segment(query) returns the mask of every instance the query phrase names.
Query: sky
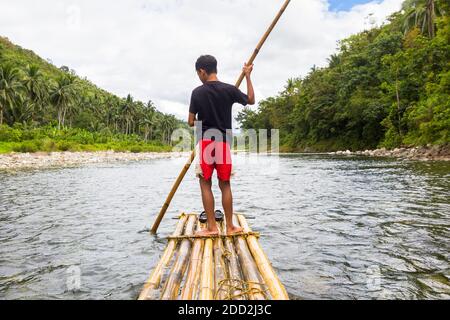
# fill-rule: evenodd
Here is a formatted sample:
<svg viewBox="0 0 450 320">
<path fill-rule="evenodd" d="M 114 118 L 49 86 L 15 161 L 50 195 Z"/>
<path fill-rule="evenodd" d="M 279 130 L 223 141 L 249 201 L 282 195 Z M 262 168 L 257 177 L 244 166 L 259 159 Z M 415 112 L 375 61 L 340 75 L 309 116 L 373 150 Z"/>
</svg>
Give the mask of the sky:
<svg viewBox="0 0 450 320">
<path fill-rule="evenodd" d="M 219 80 L 233 84 L 240 73 L 243 64 L 251 54 L 260 38 L 285 0 L 71 0 L 0 0 L 0 35 L 5 36 L 18 45 L 32 50 L 45 59 L 49 59 L 57 66 L 66 65 L 104 89 L 123 97 L 129 93 L 137 99 L 144 101 L 153 100 L 160 111 L 173 114 L 184 121 L 187 117 L 188 107 L 191 91 L 200 84 L 194 69 L 195 60 L 202 54 L 212 54 L 219 60 Z M 326 65 L 327 59 L 337 49 L 337 41 L 355 33 L 383 23 L 388 15 L 400 9 L 402 0 L 351 0 L 347 1 L 325 0 L 293 0 L 256 59 L 253 77 L 257 101 L 270 97 L 282 91 L 287 79 L 306 75 L 314 65 L 321 67 Z"/>
<path fill-rule="evenodd" d="M 349 0 L 345 1 L 339 0 L 329 0 L 330 10 L 339 11 L 347 11 L 349 10 L 356 5 L 360 4 L 364 4 L 369 2 L 371 1 L 365 0 Z"/>
</svg>

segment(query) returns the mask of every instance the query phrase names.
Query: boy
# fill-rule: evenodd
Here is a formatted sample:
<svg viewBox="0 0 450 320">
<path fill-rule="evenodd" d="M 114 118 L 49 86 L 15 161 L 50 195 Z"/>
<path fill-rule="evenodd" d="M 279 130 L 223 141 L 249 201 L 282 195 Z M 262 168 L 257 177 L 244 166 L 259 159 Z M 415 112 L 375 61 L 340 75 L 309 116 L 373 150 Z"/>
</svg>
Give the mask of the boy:
<svg viewBox="0 0 450 320">
<path fill-rule="evenodd" d="M 188 122 L 191 127 L 197 126 L 200 166 L 198 173 L 204 209 L 207 215 L 207 229 L 197 232 L 197 236 L 210 236 L 219 234 L 215 219 L 214 198 L 211 188 L 212 184 L 211 179 L 214 169 L 216 169 L 219 181 L 219 185 L 222 195 L 222 204 L 225 212 L 227 235 L 242 232 L 242 228 L 233 225 L 233 207 L 230 180 L 232 168 L 230 146 L 232 142 L 231 136 L 232 122 L 232 104 L 237 103 L 244 105 L 255 105 L 255 97 L 252 82 L 250 77 L 254 66 L 245 64 L 243 70 L 247 84 L 247 96 L 234 86 L 219 81 L 217 77 L 217 61 L 213 56 L 205 55 L 198 58 L 196 65 L 197 74 L 203 85 L 195 89 L 192 93 L 190 105 Z"/>
</svg>

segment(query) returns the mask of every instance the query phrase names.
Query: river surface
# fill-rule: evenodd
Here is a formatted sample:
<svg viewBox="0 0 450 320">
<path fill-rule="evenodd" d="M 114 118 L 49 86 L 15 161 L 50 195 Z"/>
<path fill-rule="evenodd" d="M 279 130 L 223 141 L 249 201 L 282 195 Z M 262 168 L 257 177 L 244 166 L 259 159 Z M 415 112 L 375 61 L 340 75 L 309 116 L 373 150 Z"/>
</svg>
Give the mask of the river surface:
<svg viewBox="0 0 450 320">
<path fill-rule="evenodd" d="M 320 155 L 252 156 L 235 156 L 236 174 L 233 183 L 236 211 L 246 214 L 253 229 L 261 233 L 260 242 L 292 298 L 297 299 L 450 299 L 450 162 L 424 162 Z M 147 232 L 185 160 L 181 158 L 117 164 L 89 165 L 72 168 L 6 172 L 0 172 L 0 299 L 135 299 L 152 268 L 157 262 L 165 246 L 164 238 L 172 232 L 180 211 L 201 211 L 198 185 L 191 169 L 182 184 L 161 226 L 157 238 Z"/>
</svg>

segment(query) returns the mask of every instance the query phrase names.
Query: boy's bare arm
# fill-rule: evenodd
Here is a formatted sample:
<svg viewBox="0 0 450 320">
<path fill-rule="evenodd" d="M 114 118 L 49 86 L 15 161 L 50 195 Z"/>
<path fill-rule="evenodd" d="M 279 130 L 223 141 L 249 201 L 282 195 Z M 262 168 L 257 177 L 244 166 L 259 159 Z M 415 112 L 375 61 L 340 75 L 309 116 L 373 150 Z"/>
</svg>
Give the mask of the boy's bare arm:
<svg viewBox="0 0 450 320">
<path fill-rule="evenodd" d="M 253 85 L 251 79 L 251 74 L 253 70 L 253 64 L 249 65 L 248 66 L 246 62 L 243 68 L 247 84 L 247 88 L 248 104 L 250 105 L 254 105 L 255 103 L 255 95 Z"/>
<path fill-rule="evenodd" d="M 190 127 L 194 127 L 196 119 L 196 115 L 192 113 L 189 113 L 188 124 Z"/>
</svg>

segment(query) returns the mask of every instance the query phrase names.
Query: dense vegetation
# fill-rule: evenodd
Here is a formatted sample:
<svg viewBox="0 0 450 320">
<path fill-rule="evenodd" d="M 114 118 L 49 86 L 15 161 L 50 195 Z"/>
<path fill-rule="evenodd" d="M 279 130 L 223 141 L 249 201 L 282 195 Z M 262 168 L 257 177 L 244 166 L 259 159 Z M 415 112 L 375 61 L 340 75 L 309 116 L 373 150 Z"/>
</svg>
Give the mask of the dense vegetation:
<svg viewBox="0 0 450 320">
<path fill-rule="evenodd" d="M 244 128 L 279 128 L 281 143 L 285 150 L 312 150 L 323 151 L 341 149 L 351 149 L 355 150 L 382 146 L 390 148 L 402 145 L 407 146 L 433 144 L 445 145 L 450 141 L 450 25 L 448 1 L 426 0 L 410 0 L 404 2 L 402 11 L 392 15 L 384 25 L 341 40 L 338 52 L 330 57 L 328 66 L 324 68 L 313 68 L 306 77 L 289 80 L 283 92 L 261 102 L 257 111 L 246 109 L 238 115 L 238 119 Z"/>
<path fill-rule="evenodd" d="M 171 131 L 183 124 L 174 117 L 157 111 L 152 101 L 145 103 L 134 100 L 130 94 L 125 98 L 120 98 L 99 88 L 88 80 L 78 77 L 74 71 L 65 66 L 58 68 L 29 51 L 11 43 L 8 39 L 0 37 L 0 152 L 18 151 L 57 150 L 100 150 L 105 149 L 139 151 L 156 151 L 169 149 Z"/>
</svg>

